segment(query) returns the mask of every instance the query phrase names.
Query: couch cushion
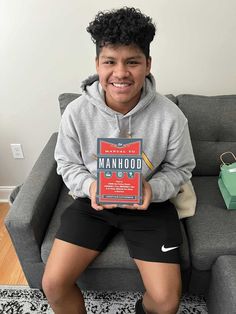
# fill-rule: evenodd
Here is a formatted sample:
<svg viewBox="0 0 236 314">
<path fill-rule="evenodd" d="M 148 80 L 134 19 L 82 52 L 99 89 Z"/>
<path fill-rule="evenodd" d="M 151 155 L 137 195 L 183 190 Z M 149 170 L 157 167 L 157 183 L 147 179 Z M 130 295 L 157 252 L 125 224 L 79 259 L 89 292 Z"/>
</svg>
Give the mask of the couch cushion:
<svg viewBox="0 0 236 314">
<path fill-rule="evenodd" d="M 177 104 L 177 98 L 172 94 L 166 94 L 165 96 L 170 100 L 176 104 Z"/>
<path fill-rule="evenodd" d="M 60 111 L 61 115 L 62 115 L 64 111 L 68 104 L 80 96 L 82 94 L 72 93 L 62 93 L 64 94 L 60 94 L 58 98 L 59 102 Z"/>
<path fill-rule="evenodd" d="M 236 313 L 236 284 L 235 286 L 236 278 L 236 256 L 220 256 L 217 260 L 215 264 L 213 265 L 210 285 L 209 292 L 207 299 L 207 306 L 209 313 L 219 314 L 224 313 Z"/>
<path fill-rule="evenodd" d="M 123 236 L 120 232 L 112 240 L 108 246 L 103 253 L 99 255 L 97 259 L 89 267 L 96 268 L 119 268 L 136 269 L 136 265 L 133 260 L 129 255 L 128 249 Z M 72 197 L 68 195 L 68 189 L 64 186 L 63 187 L 59 199 L 52 218 L 46 235 L 42 244 L 41 251 L 41 256 L 44 263 L 46 263 L 48 257 L 57 231 L 60 223 L 60 217 L 63 212 L 73 201 Z M 187 269 L 190 265 L 189 256 L 189 251 L 187 239 L 184 228 L 181 221 L 181 225 L 183 237 L 183 243 L 180 248 L 181 260 L 182 261 L 181 265 L 183 270 Z"/>
<path fill-rule="evenodd" d="M 227 210 L 223 199 L 219 190 L 217 181 L 219 177 L 213 176 L 199 176 L 197 177 L 193 177 L 192 180 L 197 197 L 197 207 L 195 216 L 186 219 L 186 223 L 187 233 L 189 237 L 190 249 L 190 254 L 193 266 L 198 270 L 210 270 L 212 265 L 219 255 L 236 255 L 236 211 L 231 211 Z"/>
<path fill-rule="evenodd" d="M 236 95 L 216 96 L 206 96 L 190 95 L 186 94 L 177 96 L 178 104 L 179 108 L 184 112 L 189 122 L 189 126 L 196 162 L 196 167 L 193 173 L 195 175 L 218 175 L 219 171 L 220 161 L 219 157 L 223 152 L 228 151 L 236 152 L 236 126 L 235 122 L 236 112 Z"/>
</svg>

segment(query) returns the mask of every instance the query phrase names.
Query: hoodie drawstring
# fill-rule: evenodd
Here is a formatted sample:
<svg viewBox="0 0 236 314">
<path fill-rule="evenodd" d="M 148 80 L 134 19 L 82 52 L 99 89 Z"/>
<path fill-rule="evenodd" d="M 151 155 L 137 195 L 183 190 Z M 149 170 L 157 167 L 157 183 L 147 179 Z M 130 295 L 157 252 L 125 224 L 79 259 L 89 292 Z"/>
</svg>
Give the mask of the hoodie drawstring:
<svg viewBox="0 0 236 314">
<path fill-rule="evenodd" d="M 133 117 L 129 116 L 128 124 L 129 122 L 128 131 L 128 137 L 131 138 L 132 137 L 132 133 L 131 122 L 131 118 Z"/>
<path fill-rule="evenodd" d="M 115 116 L 116 120 L 116 124 L 120 134 L 121 132 L 120 125 L 118 115 L 116 114 Z"/>
<path fill-rule="evenodd" d="M 128 127 L 127 138 L 131 138 L 132 136 L 132 126 L 131 122 L 132 116 L 129 116 L 128 119 Z M 117 114 L 115 115 L 117 130 L 118 128 L 120 135 L 122 131 L 121 131 L 119 119 L 119 118 Z"/>
</svg>

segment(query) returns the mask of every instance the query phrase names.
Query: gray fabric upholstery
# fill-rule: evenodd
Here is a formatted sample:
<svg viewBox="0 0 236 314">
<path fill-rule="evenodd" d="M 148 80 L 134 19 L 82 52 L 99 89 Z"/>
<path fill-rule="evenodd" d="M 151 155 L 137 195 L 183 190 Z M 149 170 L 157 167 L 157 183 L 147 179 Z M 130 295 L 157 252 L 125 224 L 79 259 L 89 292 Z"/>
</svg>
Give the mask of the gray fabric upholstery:
<svg viewBox="0 0 236 314">
<path fill-rule="evenodd" d="M 10 195 L 9 200 L 10 205 L 12 205 L 16 198 L 20 190 L 22 185 L 19 185 L 15 187 L 13 191 L 12 191 Z"/>
<path fill-rule="evenodd" d="M 196 269 L 192 266 L 191 269 L 191 274 L 189 282 L 188 291 L 189 293 L 196 294 L 207 295 L 208 290 L 209 286 L 210 274 L 210 270 L 204 271 L 203 271 Z"/>
<path fill-rule="evenodd" d="M 40 155 L 30 174 L 23 185 L 18 195 L 10 209 L 5 221 L 6 228 L 7 228 L 12 240 L 27 279 L 31 286 L 38 286 L 43 270 L 43 264 L 41 258 L 41 245 L 50 220 L 56 204 L 62 183 L 61 177 L 56 174 L 56 163 L 53 156 L 54 149 L 57 137 L 57 134 L 53 134 L 49 141 Z"/>
<path fill-rule="evenodd" d="M 208 314 L 232 314 L 236 313 L 236 256 L 220 256 L 215 263 L 212 268 L 212 272 L 209 293 L 207 300 Z"/>
<path fill-rule="evenodd" d="M 230 211 L 226 209 L 224 202 L 219 190 L 216 176 L 201 176 L 192 178 L 194 179 L 192 180 L 197 197 L 197 210 L 195 216 L 189 217 L 186 221 L 187 232 L 190 244 L 190 251 L 193 267 L 199 270 L 209 270 L 216 259 L 219 255 L 236 254 L 236 211 Z"/>
<path fill-rule="evenodd" d="M 179 95 L 177 98 L 179 107 L 185 114 L 189 121 L 190 133 L 197 165 L 193 173 L 195 175 L 202 175 L 206 176 L 211 175 L 218 175 L 219 171 L 220 161 L 219 157 L 222 152 L 229 151 L 236 151 L 236 129 L 235 125 L 236 109 L 236 95 L 220 96 L 211 96 L 185 95 Z"/>
<path fill-rule="evenodd" d="M 177 104 L 177 98 L 172 94 L 168 94 L 164 96 L 168 97 L 167 98 L 176 104 Z"/>
<path fill-rule="evenodd" d="M 59 98 L 58 96 L 60 111 L 61 115 L 62 115 L 64 111 L 68 104 L 80 96 L 80 94 L 74 93 L 64 93 L 60 95 L 59 94 Z"/>
<path fill-rule="evenodd" d="M 82 275 L 77 282 L 80 288 L 85 290 L 112 291 L 143 291 L 144 287 L 138 269 L 129 269 L 111 268 L 103 269 L 99 268 L 99 269 L 89 267 Z"/>
</svg>

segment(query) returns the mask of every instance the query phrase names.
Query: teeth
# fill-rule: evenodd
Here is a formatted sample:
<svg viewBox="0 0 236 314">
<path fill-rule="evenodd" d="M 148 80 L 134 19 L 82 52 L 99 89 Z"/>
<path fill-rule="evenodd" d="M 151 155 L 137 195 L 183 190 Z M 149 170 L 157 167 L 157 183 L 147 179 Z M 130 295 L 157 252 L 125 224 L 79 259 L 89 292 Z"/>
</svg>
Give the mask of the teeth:
<svg viewBox="0 0 236 314">
<path fill-rule="evenodd" d="M 116 87 L 126 87 L 130 85 L 127 83 L 114 83 L 112 84 Z"/>
</svg>

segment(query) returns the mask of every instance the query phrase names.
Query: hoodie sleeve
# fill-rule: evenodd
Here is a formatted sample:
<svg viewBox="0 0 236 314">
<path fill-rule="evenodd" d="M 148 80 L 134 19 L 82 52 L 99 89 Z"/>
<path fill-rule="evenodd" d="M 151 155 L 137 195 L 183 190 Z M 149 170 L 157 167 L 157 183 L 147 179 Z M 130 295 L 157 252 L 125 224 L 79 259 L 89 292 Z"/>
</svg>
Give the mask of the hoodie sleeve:
<svg viewBox="0 0 236 314">
<path fill-rule="evenodd" d="M 95 179 L 85 166 L 82 159 L 80 142 L 72 116 L 68 107 L 63 114 L 61 122 L 59 131 L 58 138 L 55 150 L 55 159 L 57 162 L 57 173 L 62 176 L 64 182 L 74 196 L 79 197 L 89 197 L 89 188 L 91 184 Z"/>
<path fill-rule="evenodd" d="M 181 186 L 190 179 L 192 175 L 191 173 L 195 166 L 195 160 L 192 148 L 188 126 L 187 121 L 182 130 L 179 134 L 174 137 L 170 138 L 165 158 L 160 166 L 156 172 L 149 181 L 152 188 L 153 197 L 152 200 L 154 202 L 163 202 L 177 195 Z"/>
</svg>

